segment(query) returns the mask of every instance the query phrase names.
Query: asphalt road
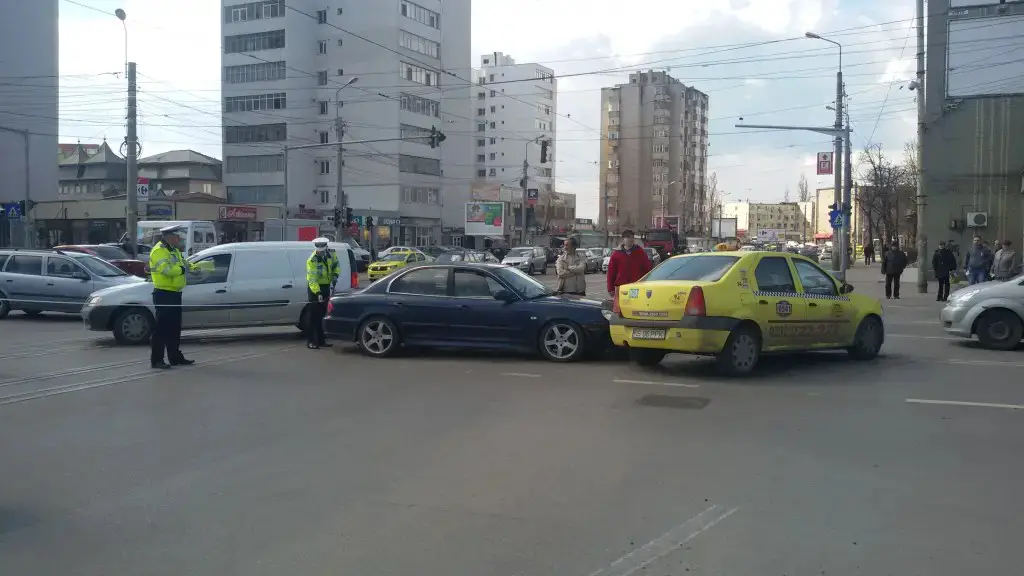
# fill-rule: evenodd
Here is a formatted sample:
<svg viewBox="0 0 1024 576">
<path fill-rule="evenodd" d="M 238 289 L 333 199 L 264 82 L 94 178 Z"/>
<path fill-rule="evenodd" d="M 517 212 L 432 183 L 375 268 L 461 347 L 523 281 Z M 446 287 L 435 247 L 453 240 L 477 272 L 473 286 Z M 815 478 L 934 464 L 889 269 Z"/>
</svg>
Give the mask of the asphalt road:
<svg viewBox="0 0 1024 576">
<path fill-rule="evenodd" d="M 74 319 L 11 315 L 0 328 L 0 573 L 30 575 L 190 574 L 527 575 L 545 576 L 894 574 L 930 576 L 1021 573 L 1014 550 L 1024 525 L 1018 506 L 1022 465 L 1012 463 L 1024 450 L 1022 352 L 992 353 L 944 336 L 935 323 L 938 303 L 916 295 L 909 281 L 902 300 L 887 302 L 885 355 L 872 363 L 853 363 L 843 353 L 768 359 L 756 378 L 734 381 L 715 377 L 707 361 L 674 356 L 654 370 L 607 360 L 568 366 L 519 357 L 486 358 L 448 353 L 374 361 L 343 347 L 311 353 L 290 330 L 220 331 L 189 335 L 183 347 L 198 364 L 165 372 L 150 372 L 145 349 L 119 347 L 82 329 Z M 873 271 L 855 270 L 851 278 L 861 292 L 879 292 Z M 596 294 L 602 277 L 590 279 Z"/>
</svg>

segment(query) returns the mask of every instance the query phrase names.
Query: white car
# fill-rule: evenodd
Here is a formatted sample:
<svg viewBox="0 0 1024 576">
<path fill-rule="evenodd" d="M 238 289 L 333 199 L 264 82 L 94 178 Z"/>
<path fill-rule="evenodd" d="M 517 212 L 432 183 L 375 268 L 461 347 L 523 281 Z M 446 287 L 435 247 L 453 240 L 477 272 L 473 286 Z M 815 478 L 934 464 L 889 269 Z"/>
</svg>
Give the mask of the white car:
<svg viewBox="0 0 1024 576">
<path fill-rule="evenodd" d="M 983 347 L 998 350 L 1013 350 L 1024 337 L 1024 274 L 1006 281 L 993 281 L 972 285 L 954 292 L 939 315 L 944 329 L 948 334 L 969 339 L 976 335 Z"/>
<path fill-rule="evenodd" d="M 602 271 L 603 273 L 607 273 L 609 267 L 610 261 L 611 256 L 605 256 L 602 262 L 602 267 L 601 265 Z"/>
</svg>

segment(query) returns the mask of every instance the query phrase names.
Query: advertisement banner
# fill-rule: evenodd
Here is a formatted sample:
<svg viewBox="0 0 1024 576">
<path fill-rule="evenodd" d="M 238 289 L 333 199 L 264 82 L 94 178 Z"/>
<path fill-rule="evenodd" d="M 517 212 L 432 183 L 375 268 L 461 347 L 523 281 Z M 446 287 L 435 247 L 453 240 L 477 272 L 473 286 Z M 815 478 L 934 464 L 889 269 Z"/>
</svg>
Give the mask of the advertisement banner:
<svg viewBox="0 0 1024 576">
<path fill-rule="evenodd" d="M 223 205 L 219 207 L 219 220 L 256 220 L 258 215 L 257 208 L 250 206 L 233 206 Z"/>
<path fill-rule="evenodd" d="M 465 223 L 465 234 L 473 236 L 504 236 L 504 210 L 505 204 L 498 202 L 470 202 L 466 204 Z"/>
<path fill-rule="evenodd" d="M 539 198 L 539 189 L 528 189 L 527 196 L 527 201 L 528 205 L 537 205 Z"/>
<path fill-rule="evenodd" d="M 475 201 L 488 201 L 495 202 L 501 200 L 501 184 L 490 182 L 474 182 L 471 187 L 471 198 Z"/>
<path fill-rule="evenodd" d="M 829 175 L 833 174 L 833 152 L 819 152 L 817 155 L 817 175 Z"/>
</svg>

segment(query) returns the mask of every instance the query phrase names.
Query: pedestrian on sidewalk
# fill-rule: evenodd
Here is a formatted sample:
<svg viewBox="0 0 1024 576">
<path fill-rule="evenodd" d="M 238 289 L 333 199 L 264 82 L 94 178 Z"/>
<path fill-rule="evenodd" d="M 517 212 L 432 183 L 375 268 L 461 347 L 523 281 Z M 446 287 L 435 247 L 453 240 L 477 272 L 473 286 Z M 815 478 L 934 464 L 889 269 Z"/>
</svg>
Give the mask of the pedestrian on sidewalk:
<svg viewBox="0 0 1024 576">
<path fill-rule="evenodd" d="M 900 299 L 900 278 L 906 267 L 908 262 L 906 253 L 899 247 L 898 242 L 893 242 L 890 248 L 883 253 L 881 266 L 885 277 L 885 294 L 887 299 L 891 298 Z"/>
<path fill-rule="evenodd" d="M 556 271 L 557 279 L 556 293 L 560 293 L 586 296 L 586 263 L 577 250 L 575 238 L 568 238 L 564 243 L 562 252 L 556 260 Z"/>
<path fill-rule="evenodd" d="M 639 246 L 635 244 L 635 236 L 632 230 L 627 229 L 621 233 L 621 243 L 611 253 L 606 279 L 606 285 L 609 295 L 616 301 L 618 287 L 630 283 L 636 282 L 648 273 L 652 267 L 650 260 L 645 250 Z"/>
<path fill-rule="evenodd" d="M 987 281 L 993 262 L 993 254 L 979 235 L 974 238 L 974 244 L 965 256 L 964 268 L 967 275 L 969 286 Z"/>
<path fill-rule="evenodd" d="M 932 267 L 938 283 L 937 301 L 943 302 L 947 301 L 950 291 L 950 275 L 955 272 L 957 265 L 956 259 L 951 250 L 948 249 L 946 242 L 940 241 L 938 248 L 935 251 L 932 258 Z"/>
<path fill-rule="evenodd" d="M 1012 242 L 1009 240 L 1004 240 L 1001 248 L 994 255 L 991 273 L 995 280 L 1005 281 L 1010 279 L 1021 273 L 1021 260 L 1020 256 L 1012 247 Z"/>
<path fill-rule="evenodd" d="M 874 247 L 871 241 L 869 241 L 864 244 L 863 249 L 863 253 L 865 264 L 866 266 L 875 261 Z"/>
</svg>

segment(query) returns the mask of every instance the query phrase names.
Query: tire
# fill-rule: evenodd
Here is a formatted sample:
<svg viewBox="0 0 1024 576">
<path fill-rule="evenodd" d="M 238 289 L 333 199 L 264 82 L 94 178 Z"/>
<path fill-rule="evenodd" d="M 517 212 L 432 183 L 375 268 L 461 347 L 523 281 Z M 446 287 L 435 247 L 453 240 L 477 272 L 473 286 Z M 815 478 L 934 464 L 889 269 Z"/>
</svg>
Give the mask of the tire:
<svg viewBox="0 0 1024 576">
<path fill-rule="evenodd" d="M 630 360 L 637 365 L 648 367 L 658 365 L 668 353 L 662 350 L 637 348 L 631 348 L 629 351 Z"/>
<path fill-rule="evenodd" d="M 540 330 L 537 345 L 542 356 L 548 361 L 565 363 L 576 361 L 584 357 L 586 346 L 585 336 L 581 327 L 573 321 L 556 320 L 548 323 Z"/>
<path fill-rule="evenodd" d="M 118 344 L 127 345 L 140 345 L 149 341 L 155 326 L 155 320 L 147 309 L 135 307 L 121 311 L 115 317 L 112 328 L 115 340 Z"/>
<path fill-rule="evenodd" d="M 1024 333 L 1024 325 L 1019 317 L 1011 311 L 1003 309 L 993 309 L 985 312 L 978 319 L 975 331 L 983 347 L 994 350 L 1006 351 L 1013 350 L 1019 343 Z"/>
<path fill-rule="evenodd" d="M 730 376 L 742 376 L 750 374 L 754 369 L 759 361 L 761 350 L 761 336 L 759 330 L 752 326 L 742 325 L 732 331 L 723 349 L 716 357 L 719 370 Z"/>
<path fill-rule="evenodd" d="M 858 327 L 854 337 L 853 345 L 847 351 L 854 359 L 864 361 L 872 360 L 877 357 L 884 341 L 884 333 L 882 323 L 878 317 L 874 316 L 868 316 L 862 320 Z"/>
<path fill-rule="evenodd" d="M 0 291 L 0 319 L 7 317 L 11 310 L 10 304 L 6 296 L 7 295 Z"/>
<path fill-rule="evenodd" d="M 366 320 L 360 325 L 357 335 L 357 343 L 360 351 L 365 355 L 377 358 L 384 358 L 395 355 L 400 347 L 400 336 L 397 328 L 391 320 L 382 316 L 375 316 Z"/>
<path fill-rule="evenodd" d="M 24 310 L 23 312 L 26 316 L 33 317 L 37 317 L 41 316 L 42 312 L 43 311 L 37 310 Z"/>
</svg>

